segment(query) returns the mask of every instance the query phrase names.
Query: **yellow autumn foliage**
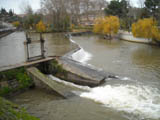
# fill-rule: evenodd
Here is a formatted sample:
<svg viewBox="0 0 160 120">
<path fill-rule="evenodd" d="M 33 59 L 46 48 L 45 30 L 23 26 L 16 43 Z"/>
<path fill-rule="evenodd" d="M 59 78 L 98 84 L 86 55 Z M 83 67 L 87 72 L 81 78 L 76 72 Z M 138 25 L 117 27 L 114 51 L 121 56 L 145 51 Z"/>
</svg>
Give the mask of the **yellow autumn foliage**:
<svg viewBox="0 0 160 120">
<path fill-rule="evenodd" d="M 11 24 L 15 27 L 19 27 L 20 26 L 20 22 L 18 21 L 16 21 Z"/>
<path fill-rule="evenodd" d="M 157 26 L 156 26 L 152 28 L 152 38 L 155 40 L 160 41 L 160 31 Z"/>
<path fill-rule="evenodd" d="M 36 23 L 36 28 L 37 32 L 45 32 L 46 31 L 46 27 L 42 21 L 40 21 L 37 25 Z"/>
<path fill-rule="evenodd" d="M 138 20 L 138 22 L 132 24 L 132 32 L 134 37 L 138 37 L 150 39 L 153 37 L 153 33 L 152 35 L 153 31 L 152 33 L 153 28 L 155 28 L 157 24 L 157 22 L 152 18 L 144 18 L 146 19 L 142 19 Z"/>
<path fill-rule="evenodd" d="M 104 24 L 103 28 L 104 26 L 103 30 L 103 34 L 109 34 L 107 35 L 117 34 L 120 26 L 119 19 L 118 17 L 114 16 L 108 16 L 110 17 L 106 17 L 104 21 Z"/>
<path fill-rule="evenodd" d="M 95 24 L 93 30 L 94 33 L 102 33 L 103 31 L 104 22 L 104 18 L 98 18 L 95 20 Z"/>
<path fill-rule="evenodd" d="M 71 29 L 74 29 L 75 27 L 75 25 L 73 24 L 71 24 Z"/>
<path fill-rule="evenodd" d="M 111 36 L 113 34 L 117 34 L 118 31 L 120 26 L 119 19 L 118 17 L 114 16 L 108 16 L 110 17 L 100 18 L 99 18 L 95 20 L 95 24 L 94 27 L 93 32 L 98 33 L 105 34 L 106 35 L 110 35 Z"/>
</svg>

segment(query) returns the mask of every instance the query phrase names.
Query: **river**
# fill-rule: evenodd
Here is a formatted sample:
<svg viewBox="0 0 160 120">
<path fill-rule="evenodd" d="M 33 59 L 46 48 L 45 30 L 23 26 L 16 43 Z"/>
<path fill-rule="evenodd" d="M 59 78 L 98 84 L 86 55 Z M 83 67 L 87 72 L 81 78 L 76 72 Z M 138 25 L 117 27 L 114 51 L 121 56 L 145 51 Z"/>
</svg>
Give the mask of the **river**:
<svg viewBox="0 0 160 120">
<path fill-rule="evenodd" d="M 119 40 L 115 40 L 109 41 L 102 39 L 97 36 L 91 35 L 86 35 L 84 36 L 80 36 L 72 37 L 71 40 L 78 44 L 81 48 L 81 50 L 75 53 L 70 56 L 71 58 L 84 64 L 88 64 L 92 66 L 105 71 L 116 74 L 118 79 L 107 79 L 105 84 L 101 86 L 93 88 L 71 85 L 78 89 L 72 92 L 78 96 L 73 96 L 66 100 L 63 100 L 53 95 L 47 93 L 46 91 L 38 89 L 33 89 L 19 95 L 12 99 L 16 103 L 26 107 L 29 112 L 30 113 L 44 120 L 107 120 L 160 120 L 160 48 L 156 46 L 152 46 L 144 44 L 132 43 L 124 41 Z M 64 47 L 59 47 L 59 49 L 63 51 Z M 66 83 L 64 85 L 66 86 L 70 83 Z M 63 42 L 61 39 L 61 46 Z M 66 44 L 64 39 L 64 45 Z M 80 87 L 83 90 L 79 90 Z"/>
</svg>

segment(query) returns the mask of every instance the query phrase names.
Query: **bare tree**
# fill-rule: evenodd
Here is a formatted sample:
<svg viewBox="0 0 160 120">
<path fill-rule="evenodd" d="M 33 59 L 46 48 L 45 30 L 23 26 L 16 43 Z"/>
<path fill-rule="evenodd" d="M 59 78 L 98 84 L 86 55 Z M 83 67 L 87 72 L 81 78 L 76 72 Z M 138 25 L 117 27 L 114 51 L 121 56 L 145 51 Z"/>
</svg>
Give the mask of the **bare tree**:
<svg viewBox="0 0 160 120">
<path fill-rule="evenodd" d="M 41 0 L 41 9 L 45 17 L 47 22 L 55 24 L 54 25 L 54 27 L 61 27 L 65 28 L 66 24 L 66 20 L 68 22 L 69 19 L 69 23 L 72 24 L 72 23 L 77 24 L 81 21 L 81 16 L 86 17 L 88 20 L 90 14 L 97 14 L 97 11 L 99 11 L 99 13 L 103 11 L 102 8 L 105 8 L 106 2 L 105 0 Z"/>
<path fill-rule="evenodd" d="M 138 2 L 137 3 L 140 8 L 144 8 L 146 6 L 144 4 L 145 0 L 138 0 Z"/>
<path fill-rule="evenodd" d="M 29 3 L 29 2 L 24 1 L 20 4 L 20 8 L 23 14 L 33 14 L 33 10 L 30 4 Z"/>
</svg>

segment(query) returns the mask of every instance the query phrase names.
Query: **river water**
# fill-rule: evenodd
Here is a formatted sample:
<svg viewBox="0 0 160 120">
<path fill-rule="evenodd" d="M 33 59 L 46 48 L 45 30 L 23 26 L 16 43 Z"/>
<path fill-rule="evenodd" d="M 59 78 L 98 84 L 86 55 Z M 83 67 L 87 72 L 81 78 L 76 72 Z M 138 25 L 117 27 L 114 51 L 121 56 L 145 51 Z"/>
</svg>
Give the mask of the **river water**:
<svg viewBox="0 0 160 120">
<path fill-rule="evenodd" d="M 0 39 L 0 69 L 6 67 L 6 66 L 10 66 L 18 64 L 22 64 L 22 63 L 26 62 L 28 56 L 27 55 L 27 48 L 25 44 L 24 44 L 26 41 L 26 37 L 24 32 L 13 32 L 13 33 Z M 45 56 L 60 56 L 71 50 L 75 48 L 75 46 L 65 37 L 63 33 L 55 33 L 53 34 L 43 34 L 43 37 L 45 41 L 44 48 L 45 46 Z M 29 44 L 29 57 L 33 57 L 36 56 L 41 55 L 40 42 L 33 42 L 39 40 L 40 40 L 40 35 L 36 33 L 30 33 L 29 36 L 31 38 L 32 44 Z"/>
<path fill-rule="evenodd" d="M 100 37 L 92 35 L 85 36 L 73 37 L 71 39 L 81 47 L 81 50 L 71 55 L 72 59 L 92 66 L 105 71 L 116 74 L 118 79 L 107 79 L 105 84 L 101 86 L 93 88 L 78 86 L 68 83 L 64 83 L 65 86 L 70 85 L 76 88 L 73 92 L 77 95 L 65 100 L 60 99 L 60 98 L 50 94 L 43 90 L 37 89 L 31 90 L 19 95 L 12 99 L 16 103 L 26 107 L 29 112 L 30 113 L 44 120 L 160 120 L 160 49 L 159 47 L 142 44 L 126 42 L 126 41 L 115 40 L 109 41 L 100 38 Z M 59 50 L 64 48 L 59 46 Z M 61 46 L 63 43 L 63 41 L 61 41 Z M 64 40 L 64 47 L 66 43 Z M 53 39 L 54 42 L 54 36 Z"/>
</svg>

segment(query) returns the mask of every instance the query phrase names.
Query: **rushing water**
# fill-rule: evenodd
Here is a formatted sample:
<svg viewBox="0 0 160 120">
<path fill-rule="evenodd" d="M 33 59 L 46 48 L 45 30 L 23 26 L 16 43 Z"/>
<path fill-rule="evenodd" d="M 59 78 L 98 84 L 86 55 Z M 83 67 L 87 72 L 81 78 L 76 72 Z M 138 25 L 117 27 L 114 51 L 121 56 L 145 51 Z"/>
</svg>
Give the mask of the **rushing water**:
<svg viewBox="0 0 160 120">
<path fill-rule="evenodd" d="M 56 80 L 62 83 L 66 86 L 70 86 L 75 87 L 74 93 L 78 96 L 72 97 L 66 100 L 62 100 L 52 95 L 40 90 L 32 90 L 22 94 L 13 99 L 13 101 L 26 107 L 29 112 L 34 115 L 41 118 L 43 120 L 84 120 L 149 120 L 160 120 L 160 48 L 155 46 L 151 46 L 143 44 L 133 43 L 117 40 L 108 41 L 103 39 L 101 39 L 97 36 L 82 36 L 78 37 L 72 37 L 72 41 L 76 42 L 82 49 L 71 55 L 72 59 L 76 60 L 85 64 L 90 64 L 90 65 L 106 71 L 107 72 L 115 73 L 119 79 L 108 79 L 104 85 L 98 87 L 92 88 L 80 86 L 75 85 L 70 83 L 64 82 L 58 79 Z M 65 50 L 65 41 L 62 40 L 60 43 L 61 47 L 57 44 L 57 48 L 61 50 Z M 52 42 L 54 43 L 54 38 Z"/>
<path fill-rule="evenodd" d="M 80 95 L 82 97 L 91 99 L 97 102 L 101 103 L 107 107 L 115 109 L 119 111 L 123 111 L 129 113 L 134 114 L 140 118 L 138 119 L 160 119 L 160 61 L 160 48 L 152 46 L 141 44 L 127 42 L 116 40 L 109 41 L 101 39 L 96 36 L 88 36 L 84 37 L 73 37 L 72 39 L 82 47 L 83 51 L 78 52 L 72 55 L 73 60 L 81 60 L 78 55 L 82 56 L 82 52 L 84 55 L 84 57 L 88 54 L 86 61 L 87 63 L 103 69 L 104 70 L 118 74 L 120 79 L 113 83 L 104 85 L 104 86 L 93 88 L 89 92 L 85 92 Z M 108 81 L 114 81 L 113 79 Z M 88 56 L 93 56 L 90 58 Z"/>
</svg>

